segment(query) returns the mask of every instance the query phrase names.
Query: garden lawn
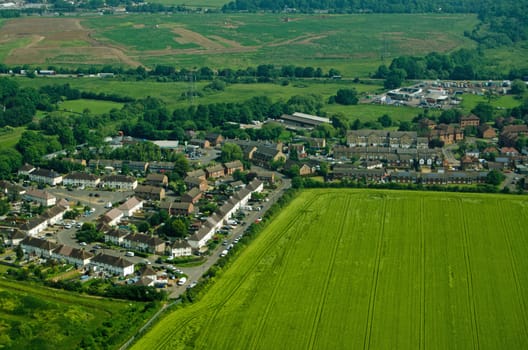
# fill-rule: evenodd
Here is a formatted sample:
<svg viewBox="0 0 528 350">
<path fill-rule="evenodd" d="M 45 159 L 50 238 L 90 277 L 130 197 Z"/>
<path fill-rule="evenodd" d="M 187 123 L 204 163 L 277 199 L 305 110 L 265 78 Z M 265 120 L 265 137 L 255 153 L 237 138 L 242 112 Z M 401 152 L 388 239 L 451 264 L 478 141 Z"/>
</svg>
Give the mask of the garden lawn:
<svg viewBox="0 0 528 350">
<path fill-rule="evenodd" d="M 528 347 L 528 315 L 526 307 L 528 296 L 528 277 L 522 272 L 528 270 L 528 241 L 524 233 L 528 220 L 528 200 L 514 196 L 392 191 L 342 190 L 306 190 L 284 209 L 252 243 L 242 251 L 198 302 L 174 311 L 152 328 L 133 348 L 166 349 L 200 348 L 215 349 L 378 349 L 383 348 L 406 349 L 519 349 Z"/>
</svg>

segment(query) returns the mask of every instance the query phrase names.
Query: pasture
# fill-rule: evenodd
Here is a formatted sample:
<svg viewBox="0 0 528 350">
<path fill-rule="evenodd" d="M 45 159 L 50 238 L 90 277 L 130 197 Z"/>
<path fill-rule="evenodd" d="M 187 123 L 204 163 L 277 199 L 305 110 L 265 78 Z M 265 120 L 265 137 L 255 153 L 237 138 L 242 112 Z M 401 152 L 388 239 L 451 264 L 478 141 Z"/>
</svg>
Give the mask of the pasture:
<svg viewBox="0 0 528 350">
<path fill-rule="evenodd" d="M 7 20 L 0 24 L 0 35 L 2 42 L 0 53 L 3 63 L 66 66 L 106 65 L 136 66 L 141 65 L 151 68 L 158 64 L 163 64 L 189 68 L 208 66 L 214 68 L 236 68 L 272 63 L 278 65 L 289 64 L 338 69 L 347 77 L 366 76 L 376 70 L 381 63 L 389 63 L 392 58 L 404 54 L 421 55 L 432 51 L 447 52 L 463 47 L 474 47 L 474 43 L 464 37 L 463 32 L 474 27 L 477 22 L 476 16 L 470 15 L 393 14 L 345 15 L 292 15 L 288 17 L 280 14 L 178 14 L 133 15 L 55 18 L 31 17 Z"/>
<path fill-rule="evenodd" d="M 136 330 L 140 327 L 145 319 L 152 315 L 155 310 L 144 303 L 103 299 L 78 295 L 73 293 L 36 286 L 22 282 L 0 279 L 0 349 L 68 349 L 91 348 L 115 348 L 122 343 Z"/>
<path fill-rule="evenodd" d="M 163 319 L 141 338 L 133 349 L 414 349 L 520 349 L 528 347 L 528 277 L 523 273 L 528 267 L 526 228 L 528 221 L 528 203 L 525 198 L 512 196 L 358 190 L 306 190 L 270 222 L 268 227 L 223 271 L 199 302 L 174 311 Z"/>
</svg>

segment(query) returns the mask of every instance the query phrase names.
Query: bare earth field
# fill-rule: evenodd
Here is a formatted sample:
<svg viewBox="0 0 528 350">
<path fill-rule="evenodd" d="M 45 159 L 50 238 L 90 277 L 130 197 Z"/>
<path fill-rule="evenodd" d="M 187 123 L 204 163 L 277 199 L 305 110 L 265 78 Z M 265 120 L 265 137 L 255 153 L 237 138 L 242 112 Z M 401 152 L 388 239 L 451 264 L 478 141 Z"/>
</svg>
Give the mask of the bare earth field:
<svg viewBox="0 0 528 350">
<path fill-rule="evenodd" d="M 74 18 L 69 17 L 53 18 L 30 17 L 6 20 L 0 24 L 0 62 L 7 64 L 24 64 L 66 66 L 99 65 L 117 65 L 133 67 L 140 65 L 150 68 L 160 64 L 187 67 L 208 66 L 218 68 L 229 67 L 233 68 L 272 63 L 278 65 L 289 64 L 340 69 L 342 73 L 352 74 L 370 72 L 385 60 L 404 54 L 424 54 L 432 51 L 447 52 L 462 47 L 471 47 L 474 43 L 463 36 L 463 31 L 472 28 L 476 21 L 474 16 L 450 16 L 446 19 L 438 16 L 413 15 L 389 16 L 334 15 L 330 16 L 298 15 L 286 18 L 276 14 L 229 14 L 187 15 L 174 14 L 170 15 L 141 15 L 105 16 Z"/>
<path fill-rule="evenodd" d="M 104 63 L 123 64 L 137 67 L 140 63 L 135 61 L 124 53 L 122 48 L 109 46 L 108 44 L 102 45 L 91 37 L 91 31 L 81 25 L 80 19 L 70 18 L 24 18 L 6 22 L 0 30 L 0 36 L 2 43 L 30 38 L 30 42 L 22 47 L 12 49 L 7 55 L 5 60 L 5 64 L 37 64 L 53 62 L 53 64 L 65 64 L 69 63 L 76 64 L 80 62 L 87 64 L 99 64 Z"/>
</svg>

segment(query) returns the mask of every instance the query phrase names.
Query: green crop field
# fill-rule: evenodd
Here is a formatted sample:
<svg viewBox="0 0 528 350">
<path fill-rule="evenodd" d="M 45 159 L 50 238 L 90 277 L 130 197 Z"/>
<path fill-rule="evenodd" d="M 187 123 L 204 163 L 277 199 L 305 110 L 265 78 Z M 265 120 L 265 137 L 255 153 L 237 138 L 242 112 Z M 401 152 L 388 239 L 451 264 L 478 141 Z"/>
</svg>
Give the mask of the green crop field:
<svg viewBox="0 0 528 350">
<path fill-rule="evenodd" d="M 528 223 L 528 200 L 513 196 L 357 190 L 308 190 L 303 192 L 271 222 L 219 277 L 199 302 L 172 312 L 148 332 L 132 349 L 480 349 L 524 349 L 528 347 L 528 276 L 524 273 L 528 268 L 526 227 Z"/>
<path fill-rule="evenodd" d="M 0 279 L 0 349 L 79 349 L 81 345 L 87 348 L 115 348 L 128 339 L 155 310 L 155 308 L 148 308 L 147 304 L 127 301 L 111 300 L 77 295 L 72 293 L 36 286 L 22 282 L 17 282 Z"/>
</svg>

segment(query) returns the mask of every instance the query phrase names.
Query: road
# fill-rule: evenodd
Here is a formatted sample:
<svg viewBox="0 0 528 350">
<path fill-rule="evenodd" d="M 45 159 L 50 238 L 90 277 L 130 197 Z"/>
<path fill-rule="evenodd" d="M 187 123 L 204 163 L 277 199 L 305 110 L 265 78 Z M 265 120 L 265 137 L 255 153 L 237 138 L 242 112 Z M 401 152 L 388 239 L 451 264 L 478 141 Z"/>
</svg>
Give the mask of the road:
<svg viewBox="0 0 528 350">
<path fill-rule="evenodd" d="M 226 239 L 229 245 L 240 235 L 242 235 L 249 225 L 257 220 L 257 218 L 262 217 L 269 208 L 281 197 L 284 192 L 291 187 L 291 180 L 286 178 L 282 177 L 278 188 L 269 194 L 268 201 L 265 201 L 261 204 L 262 208 L 260 211 L 253 210 L 255 211 L 246 212 L 246 216 L 244 219 L 245 225 L 239 225 L 230 232 Z M 177 299 L 186 290 L 188 283 L 199 280 L 207 270 L 217 262 L 220 254 L 227 247 L 221 244 L 216 247 L 215 251 L 211 251 L 207 259 L 202 265 L 193 267 L 182 268 L 183 272 L 188 276 L 186 285 L 180 286 L 175 285 L 171 287 L 169 297 L 171 299 Z"/>
<path fill-rule="evenodd" d="M 59 198 L 65 198 L 69 201 L 71 206 L 78 205 L 76 203 L 96 209 L 93 213 L 88 216 L 83 216 L 76 222 L 95 222 L 97 218 L 109 210 L 110 209 L 104 207 L 108 203 L 114 203 L 119 202 L 133 195 L 133 191 L 103 191 L 92 189 L 81 190 L 75 189 L 69 192 L 66 188 L 59 187 L 47 189 L 49 192 Z M 57 232 L 56 239 L 57 243 L 79 248 L 82 248 L 74 237 L 75 233 L 78 229 L 74 227 L 70 229 L 66 229 L 60 228 Z M 87 247 L 84 248 L 91 249 Z"/>
</svg>

